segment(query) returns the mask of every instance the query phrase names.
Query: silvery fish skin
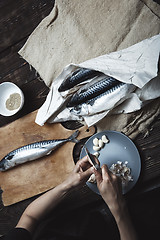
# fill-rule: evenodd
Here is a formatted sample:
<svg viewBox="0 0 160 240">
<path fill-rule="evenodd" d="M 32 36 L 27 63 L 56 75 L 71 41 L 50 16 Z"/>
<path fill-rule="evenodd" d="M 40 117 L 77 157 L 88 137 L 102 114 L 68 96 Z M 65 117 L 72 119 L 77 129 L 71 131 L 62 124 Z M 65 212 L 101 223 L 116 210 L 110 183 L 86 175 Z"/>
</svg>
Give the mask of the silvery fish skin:
<svg viewBox="0 0 160 240">
<path fill-rule="evenodd" d="M 117 85 L 122 83 L 114 78 L 107 76 L 103 76 L 105 77 L 101 80 L 92 84 L 91 86 L 84 87 L 82 88 L 77 92 L 73 95 L 67 104 L 67 107 L 73 107 L 82 103 L 84 103 L 93 98 L 98 96 L 103 93 Z"/>
<path fill-rule="evenodd" d="M 134 85 L 130 84 L 119 83 L 119 84 L 106 91 L 106 92 L 90 100 L 89 100 L 85 103 L 80 104 L 70 109 L 71 112 L 76 115 L 85 116 L 93 115 L 94 114 L 99 113 L 113 109 L 113 108 L 123 102 L 126 98 L 127 94 L 128 94 L 134 91 L 136 87 Z"/>
<path fill-rule="evenodd" d="M 58 89 L 59 92 L 62 92 L 70 89 L 76 85 L 87 80 L 88 79 L 94 78 L 96 76 L 100 74 L 100 72 L 94 70 L 83 68 L 79 68 L 76 70 L 69 76 L 64 80 Z"/>
<path fill-rule="evenodd" d="M 69 141 L 75 142 L 75 143 L 79 141 L 75 138 L 78 136 L 79 132 L 77 129 L 68 139 L 50 140 L 42 141 L 30 144 L 19 148 L 12 151 L 5 156 L 0 162 L 0 171 L 5 171 L 17 165 L 40 158 L 46 155 L 49 155 L 52 151 L 56 149 L 65 143 Z"/>
</svg>

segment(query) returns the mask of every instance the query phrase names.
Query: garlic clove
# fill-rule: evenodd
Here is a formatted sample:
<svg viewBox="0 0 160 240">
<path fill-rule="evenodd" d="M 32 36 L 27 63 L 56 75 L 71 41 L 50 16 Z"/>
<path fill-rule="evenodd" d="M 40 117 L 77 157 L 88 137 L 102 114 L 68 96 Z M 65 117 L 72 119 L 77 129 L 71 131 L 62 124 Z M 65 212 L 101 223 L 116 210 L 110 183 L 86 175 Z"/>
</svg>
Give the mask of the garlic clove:
<svg viewBox="0 0 160 240">
<path fill-rule="evenodd" d="M 100 149 L 100 147 L 98 146 L 93 146 L 93 150 L 95 151 L 99 151 Z"/>
<path fill-rule="evenodd" d="M 96 146 L 99 146 L 99 142 L 98 138 L 94 138 L 93 140 L 93 144 Z"/>
<path fill-rule="evenodd" d="M 98 158 L 100 154 L 99 152 L 95 152 L 92 154 Z"/>
<path fill-rule="evenodd" d="M 109 139 L 105 136 L 107 135 L 103 135 L 101 139 L 102 139 L 103 143 L 109 143 Z"/>
<path fill-rule="evenodd" d="M 101 149 L 104 145 L 104 143 L 100 138 L 99 142 L 99 146 Z"/>
</svg>

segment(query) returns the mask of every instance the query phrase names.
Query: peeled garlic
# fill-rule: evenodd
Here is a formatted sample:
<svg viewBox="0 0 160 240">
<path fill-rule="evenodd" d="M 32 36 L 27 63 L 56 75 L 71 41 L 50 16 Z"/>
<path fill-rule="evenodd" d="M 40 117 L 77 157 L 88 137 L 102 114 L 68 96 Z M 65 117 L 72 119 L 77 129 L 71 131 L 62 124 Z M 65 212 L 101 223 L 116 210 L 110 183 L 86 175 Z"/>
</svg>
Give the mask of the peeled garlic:
<svg viewBox="0 0 160 240">
<path fill-rule="evenodd" d="M 93 146 L 93 150 L 95 151 L 99 151 L 100 149 L 100 147 L 98 146 Z"/>
<path fill-rule="evenodd" d="M 103 143 L 108 143 L 109 141 L 109 139 L 105 136 L 107 135 L 103 135 L 102 138 Z"/>
<path fill-rule="evenodd" d="M 92 154 L 98 158 L 100 154 L 99 152 L 95 152 Z"/>
<path fill-rule="evenodd" d="M 93 144 L 96 146 L 99 146 L 99 142 L 98 138 L 94 138 L 93 140 Z"/>
<path fill-rule="evenodd" d="M 104 135 L 100 138 L 102 139 L 94 138 L 93 141 L 93 150 L 95 151 L 94 155 L 97 157 L 98 157 L 100 153 L 98 151 L 102 150 L 100 149 L 104 147 L 104 144 L 109 142 L 109 139 L 105 136 L 107 135 Z"/>
<path fill-rule="evenodd" d="M 99 146 L 101 149 L 104 145 L 104 143 L 100 138 L 99 142 Z"/>
<path fill-rule="evenodd" d="M 96 183 L 96 181 L 95 174 L 93 173 L 88 180 L 88 182 L 92 183 Z"/>
</svg>

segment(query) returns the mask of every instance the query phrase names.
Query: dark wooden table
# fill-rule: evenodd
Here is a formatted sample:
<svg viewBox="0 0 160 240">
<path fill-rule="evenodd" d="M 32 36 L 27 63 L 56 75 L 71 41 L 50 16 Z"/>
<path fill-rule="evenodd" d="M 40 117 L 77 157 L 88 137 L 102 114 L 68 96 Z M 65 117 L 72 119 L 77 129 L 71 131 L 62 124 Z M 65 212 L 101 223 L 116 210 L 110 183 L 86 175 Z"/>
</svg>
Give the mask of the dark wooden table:
<svg viewBox="0 0 160 240">
<path fill-rule="evenodd" d="M 11 117 L 6 117 L 0 116 L 0 127 L 10 123 L 15 120 L 39 108 L 45 100 L 49 90 L 37 74 L 35 70 L 29 66 L 27 62 L 19 56 L 17 52 L 24 44 L 31 33 L 44 17 L 49 14 L 54 5 L 54 0 L 46 1 L 48 0 L 27 0 L 29 1 L 19 0 L 15 1 L 11 0 L 7 0 L 3 1 L 0 1 L 0 13 L 1 17 L 0 24 L 0 33 L 1 37 L 0 46 L 0 83 L 8 81 L 16 83 L 22 90 L 25 96 L 25 103 L 23 109 L 15 115 Z M 141 196 L 145 196 L 145 199 L 147 199 L 145 194 L 152 192 L 159 192 L 160 186 L 160 116 L 158 116 L 149 128 L 149 135 L 145 138 L 141 133 L 134 141 L 138 148 L 141 155 L 142 163 L 142 170 L 140 178 L 137 185 L 127 196 L 128 199 L 135 202 L 140 202 Z M 0 205 L 0 235 L 6 233 L 10 228 L 14 226 L 25 208 L 34 198 L 32 198 L 5 208 L 1 202 Z M 78 192 L 74 192 L 62 205 L 68 208 L 76 208 L 95 201 L 99 201 L 100 197 L 93 193 L 85 186 Z M 151 201 L 151 195 L 147 198 Z"/>
</svg>

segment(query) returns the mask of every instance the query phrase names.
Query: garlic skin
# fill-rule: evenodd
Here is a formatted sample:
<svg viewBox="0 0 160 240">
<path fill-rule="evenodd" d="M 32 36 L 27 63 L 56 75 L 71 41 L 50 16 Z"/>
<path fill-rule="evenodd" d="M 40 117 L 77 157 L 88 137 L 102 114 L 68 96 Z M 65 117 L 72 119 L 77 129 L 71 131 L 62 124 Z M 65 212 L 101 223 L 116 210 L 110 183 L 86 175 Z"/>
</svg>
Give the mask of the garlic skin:
<svg viewBox="0 0 160 240">
<path fill-rule="evenodd" d="M 120 161 L 117 161 L 117 163 L 112 164 L 110 168 L 109 169 L 112 173 L 120 177 L 122 182 L 123 187 L 124 186 L 127 186 L 130 181 L 133 181 L 133 178 L 131 174 L 131 167 L 130 169 L 127 165 L 128 163 L 126 160 L 124 163 Z"/>
</svg>

